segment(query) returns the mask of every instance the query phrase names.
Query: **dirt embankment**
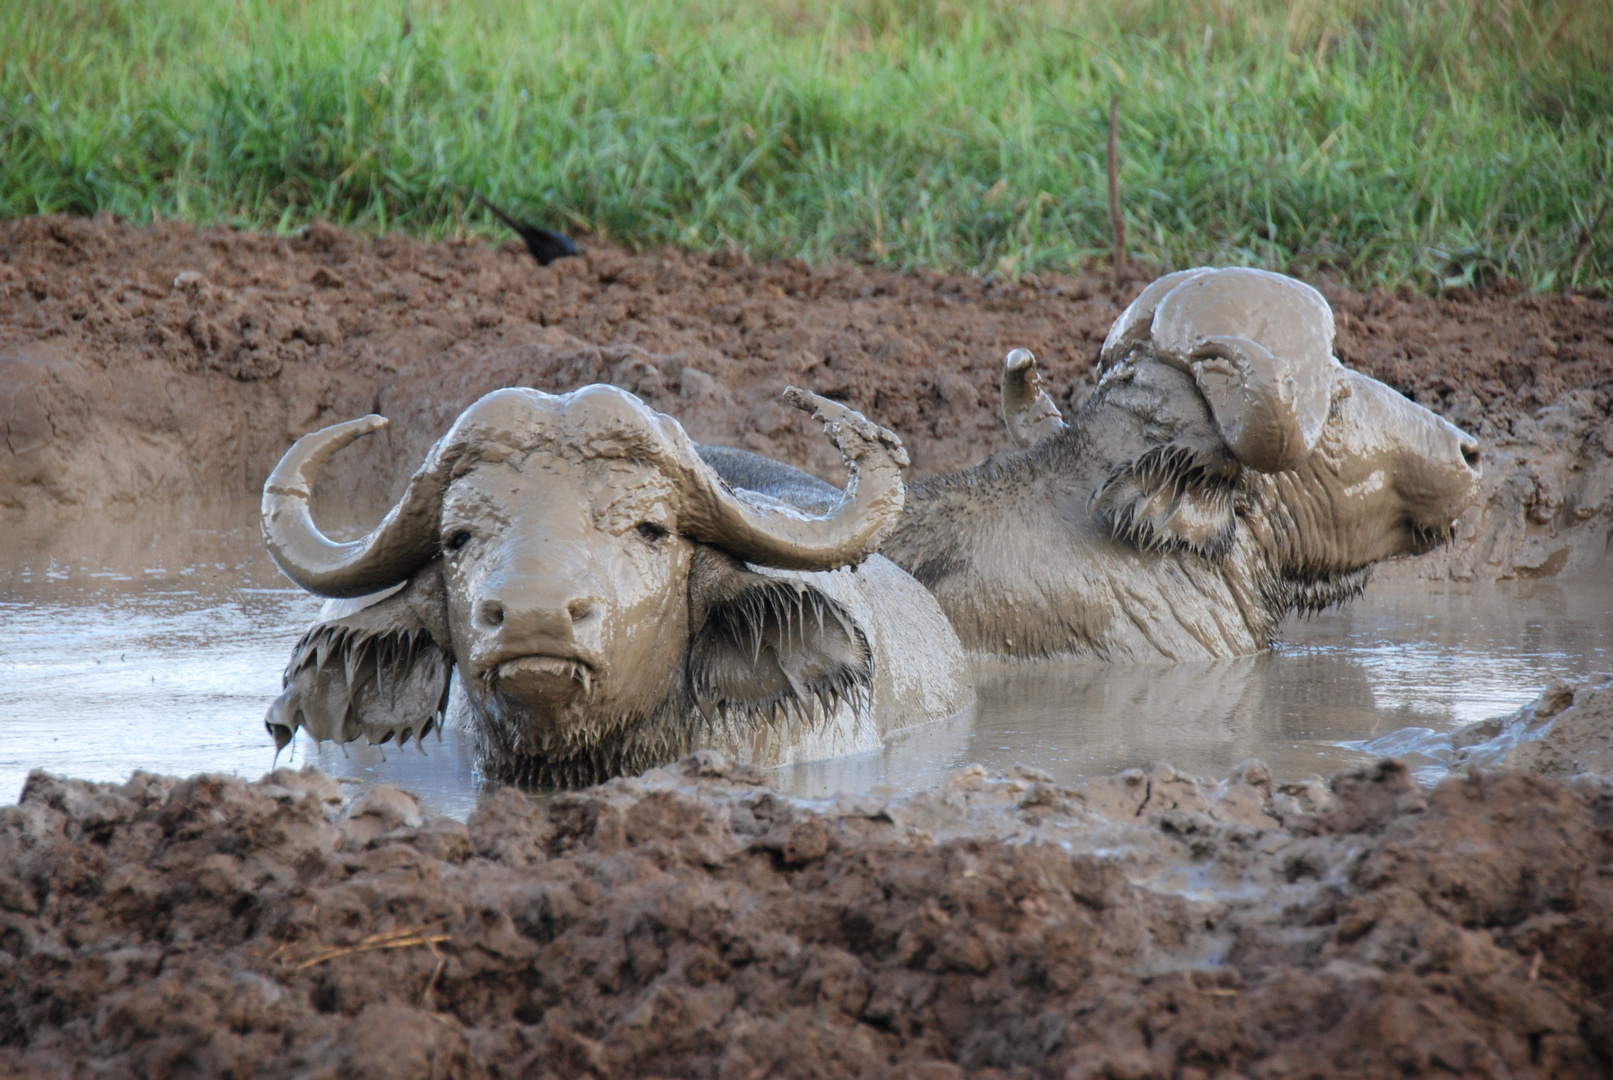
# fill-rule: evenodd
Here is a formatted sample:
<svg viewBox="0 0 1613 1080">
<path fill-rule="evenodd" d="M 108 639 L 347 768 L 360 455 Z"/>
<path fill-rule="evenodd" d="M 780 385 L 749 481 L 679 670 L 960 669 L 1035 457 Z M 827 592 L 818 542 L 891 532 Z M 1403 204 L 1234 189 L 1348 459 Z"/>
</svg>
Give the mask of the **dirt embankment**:
<svg viewBox="0 0 1613 1080">
<path fill-rule="evenodd" d="M 162 1077 L 822 1076 L 1174 1078 L 1607 1077 L 1613 1059 L 1613 783 L 1478 771 L 1420 790 L 1396 762 L 1276 791 L 1258 762 L 1213 788 L 1161 767 L 1065 789 L 1027 772 L 1004 778 L 962 769 L 939 791 L 898 799 L 846 798 L 815 810 L 787 801 L 709 752 L 676 766 L 537 804 L 507 788 L 464 823 L 422 819 L 409 795 L 381 787 L 343 810 L 338 786 L 315 771 L 280 771 L 256 784 L 210 776 L 178 781 L 139 774 L 122 787 L 31 777 L 20 806 L 0 809 L 0 1073 Z"/>
<path fill-rule="evenodd" d="M 750 447 L 834 478 L 839 465 L 829 444 L 777 397 L 792 382 L 846 401 L 904 436 L 918 475 L 964 466 L 1007 444 L 996 408 L 1002 357 L 1016 345 L 1033 349 L 1067 410 L 1085 399 L 1098 349 L 1110 323 L 1142 283 L 1115 290 L 1100 280 L 1051 276 L 1012 282 L 788 262 L 751 266 L 740 256 L 632 255 L 604 245 L 541 269 L 516 245 L 430 244 L 393 236 L 372 242 L 323 226 L 290 240 L 171 224 L 139 228 L 106 220 L 34 218 L 0 224 L 0 507 L 29 510 L 193 497 L 251 497 L 291 440 L 321 425 L 378 410 L 395 423 L 333 471 L 333 490 L 393 491 L 462 407 L 492 388 L 520 383 L 558 392 L 592 381 L 613 381 L 679 418 L 697 439 Z M 1467 515 L 1456 548 L 1397 573 L 1486 578 L 1590 572 L 1613 534 L 1613 301 L 1524 294 L 1500 287 L 1436 299 L 1328 292 L 1339 314 L 1339 355 L 1480 435 L 1488 442 L 1484 502 Z"/>
</svg>

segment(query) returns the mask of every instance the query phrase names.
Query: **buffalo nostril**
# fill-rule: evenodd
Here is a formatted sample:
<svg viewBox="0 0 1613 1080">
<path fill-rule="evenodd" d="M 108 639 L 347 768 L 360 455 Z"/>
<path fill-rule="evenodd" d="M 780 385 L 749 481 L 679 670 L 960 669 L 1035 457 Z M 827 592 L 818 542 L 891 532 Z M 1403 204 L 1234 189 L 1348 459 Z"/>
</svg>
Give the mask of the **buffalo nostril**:
<svg viewBox="0 0 1613 1080">
<path fill-rule="evenodd" d="M 567 610 L 573 622 L 580 622 L 588 618 L 594 612 L 595 604 L 593 600 L 585 598 L 578 598 L 567 603 Z"/>
<path fill-rule="evenodd" d="M 502 624 L 505 612 L 502 603 L 495 601 L 483 601 L 479 607 L 480 618 L 483 623 L 490 626 L 498 626 Z"/>
<path fill-rule="evenodd" d="M 1475 442 L 1464 442 L 1461 446 L 1461 453 L 1464 461 L 1469 468 L 1476 471 L 1480 466 L 1481 453 L 1479 445 Z"/>
</svg>

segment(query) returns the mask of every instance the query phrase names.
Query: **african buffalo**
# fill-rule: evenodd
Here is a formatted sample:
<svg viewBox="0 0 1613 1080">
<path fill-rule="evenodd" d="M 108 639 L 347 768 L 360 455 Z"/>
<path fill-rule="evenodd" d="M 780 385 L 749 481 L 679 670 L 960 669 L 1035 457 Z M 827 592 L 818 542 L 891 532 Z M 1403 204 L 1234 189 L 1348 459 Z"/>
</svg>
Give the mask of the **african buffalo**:
<svg viewBox="0 0 1613 1080">
<path fill-rule="evenodd" d="M 309 502 L 319 469 L 338 450 L 386 423 L 374 415 L 307 435 L 290 449 L 264 486 L 263 531 L 271 556 L 290 578 L 311 592 L 336 599 L 297 644 L 266 723 L 281 747 L 301 728 L 319 740 L 408 741 L 443 723 L 456 681 L 484 770 L 498 780 L 575 786 L 653 767 L 704 745 L 768 766 L 871 748 L 888 732 L 966 708 L 974 698 L 962 648 L 930 593 L 874 551 L 901 513 L 906 454 L 897 438 L 839 404 L 791 389 L 786 398 L 817 416 L 844 456 L 851 481 L 843 493 L 786 466 L 738 451 L 705 451 L 746 476 L 734 485 L 720 478 L 677 423 L 613 386 L 590 386 L 559 397 L 527 388 L 494 391 L 468 408 L 433 448 L 400 501 L 367 537 L 345 545 L 325 538 L 310 519 Z"/>
<path fill-rule="evenodd" d="M 1281 275 L 1254 270 L 1201 268 L 1170 274 L 1149 285 L 1115 322 L 1101 350 L 1099 385 L 1071 425 L 1040 387 L 1029 352 L 1011 352 L 1004 375 L 1003 415 L 1018 449 L 910 488 L 902 520 L 880 550 L 932 590 L 968 649 L 1022 657 L 1080 654 L 1115 660 L 1212 658 L 1252 652 L 1269 645 L 1286 613 L 1317 611 L 1361 593 L 1373 562 L 1427 551 L 1450 537 L 1455 517 L 1477 496 L 1480 451 L 1475 439 L 1375 380 L 1344 368 L 1333 355 L 1334 321 L 1329 305 L 1315 289 Z"/>
</svg>

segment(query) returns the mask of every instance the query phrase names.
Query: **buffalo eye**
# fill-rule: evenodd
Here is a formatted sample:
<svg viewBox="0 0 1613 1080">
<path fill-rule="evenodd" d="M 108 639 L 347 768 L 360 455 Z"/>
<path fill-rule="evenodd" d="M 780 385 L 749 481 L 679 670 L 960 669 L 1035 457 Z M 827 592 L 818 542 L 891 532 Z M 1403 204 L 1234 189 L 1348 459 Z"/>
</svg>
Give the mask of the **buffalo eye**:
<svg viewBox="0 0 1613 1080">
<path fill-rule="evenodd" d="M 460 530 L 451 534 L 443 544 L 444 549 L 451 552 L 456 552 L 463 548 L 471 539 L 471 532 L 464 530 Z"/>
<path fill-rule="evenodd" d="M 668 529 L 656 523 L 647 521 L 641 523 L 636 527 L 639 535 L 647 542 L 652 544 L 656 543 L 668 534 Z"/>
</svg>

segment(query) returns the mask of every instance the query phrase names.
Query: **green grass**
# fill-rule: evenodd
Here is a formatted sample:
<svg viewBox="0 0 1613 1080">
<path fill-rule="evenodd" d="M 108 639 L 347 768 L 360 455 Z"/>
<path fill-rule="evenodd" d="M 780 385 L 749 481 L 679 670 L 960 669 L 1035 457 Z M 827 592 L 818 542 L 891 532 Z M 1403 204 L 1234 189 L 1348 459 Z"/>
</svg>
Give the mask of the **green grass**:
<svg viewBox="0 0 1613 1080">
<path fill-rule="evenodd" d="M 497 231 L 471 198 L 474 191 L 547 223 L 634 245 L 741 246 L 757 257 L 841 258 L 999 274 L 1074 269 L 1107 255 L 1109 239 L 1104 168 L 1108 97 L 1121 95 L 1121 178 L 1131 255 L 1157 264 L 1239 263 L 1307 273 L 1333 268 L 1356 286 L 1435 288 L 1504 274 L 1537 289 L 1613 287 L 1613 5 L 1604 0 L 1031 0 L 589 0 L 567 3 L 280 0 L 12 0 L 0 5 L 0 215 L 101 212 L 288 231 L 319 217 L 367 231 Z"/>
</svg>

